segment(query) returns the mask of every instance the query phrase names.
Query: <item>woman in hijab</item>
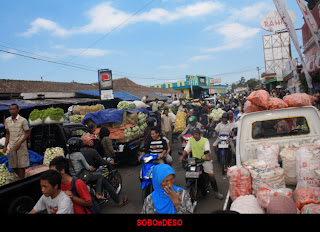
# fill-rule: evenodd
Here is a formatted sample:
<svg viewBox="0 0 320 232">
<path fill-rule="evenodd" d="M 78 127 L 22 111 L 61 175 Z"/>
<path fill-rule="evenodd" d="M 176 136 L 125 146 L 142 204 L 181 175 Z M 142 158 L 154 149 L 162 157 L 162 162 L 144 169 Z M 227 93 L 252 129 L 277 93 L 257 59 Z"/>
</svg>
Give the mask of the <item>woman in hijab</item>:
<svg viewBox="0 0 320 232">
<path fill-rule="evenodd" d="M 142 211 L 143 214 L 188 214 L 193 213 L 192 203 L 188 192 L 182 188 L 178 187 L 174 185 L 175 179 L 175 172 L 172 167 L 166 164 L 162 164 L 154 166 L 152 174 L 152 182 L 154 190 L 149 196 L 145 199 L 144 204 Z"/>
</svg>

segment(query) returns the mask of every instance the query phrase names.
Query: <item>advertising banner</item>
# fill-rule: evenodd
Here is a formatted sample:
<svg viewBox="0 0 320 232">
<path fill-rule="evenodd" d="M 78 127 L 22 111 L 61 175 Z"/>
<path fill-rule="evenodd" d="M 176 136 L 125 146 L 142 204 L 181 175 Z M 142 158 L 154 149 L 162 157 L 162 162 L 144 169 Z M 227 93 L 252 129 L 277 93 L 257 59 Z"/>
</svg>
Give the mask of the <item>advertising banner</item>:
<svg viewBox="0 0 320 232">
<path fill-rule="evenodd" d="M 104 69 L 102 70 L 98 70 L 98 79 L 99 83 L 100 99 L 103 100 L 107 100 L 114 99 L 113 89 L 112 72 L 112 71 L 108 69 Z"/>
<path fill-rule="evenodd" d="M 307 70 L 307 68 L 302 55 L 299 44 L 296 32 L 290 17 L 288 13 L 286 5 L 285 0 L 273 0 L 274 3 L 288 31 L 296 49 L 299 55 L 303 68 L 309 88 L 312 89 L 313 89 L 312 83 L 312 79 Z"/>
</svg>

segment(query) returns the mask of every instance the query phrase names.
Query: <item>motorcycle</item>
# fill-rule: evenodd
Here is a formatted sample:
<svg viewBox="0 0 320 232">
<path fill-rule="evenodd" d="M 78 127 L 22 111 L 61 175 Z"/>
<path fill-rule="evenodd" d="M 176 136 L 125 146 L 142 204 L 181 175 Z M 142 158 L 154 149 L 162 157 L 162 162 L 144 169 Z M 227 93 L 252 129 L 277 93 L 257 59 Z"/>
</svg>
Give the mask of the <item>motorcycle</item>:
<svg viewBox="0 0 320 232">
<path fill-rule="evenodd" d="M 157 164 L 152 161 L 158 160 L 157 159 L 158 155 L 152 154 L 145 154 L 141 159 L 144 163 L 141 168 L 139 176 L 140 179 L 142 192 L 141 195 L 142 202 L 144 202 L 144 200 L 147 196 L 153 192 L 152 179 L 152 171 L 153 169 Z"/>
<path fill-rule="evenodd" d="M 202 196 L 203 197 L 205 197 L 209 190 L 209 183 L 210 183 L 208 174 L 204 172 L 203 166 L 202 165 L 205 160 L 203 159 L 191 158 L 187 158 L 189 159 L 182 161 L 187 164 L 186 165 L 186 172 L 185 176 L 186 180 L 186 187 L 189 192 L 190 197 L 192 202 L 193 210 L 196 208 L 198 199 Z"/>
<path fill-rule="evenodd" d="M 232 156 L 230 142 L 228 141 L 230 136 L 222 134 L 223 135 L 219 135 L 220 142 L 217 144 L 218 154 L 218 162 L 221 164 L 222 168 L 222 175 L 225 175 L 228 169 L 228 167 L 231 161 L 231 154 Z"/>
<path fill-rule="evenodd" d="M 188 141 L 192 138 L 193 138 L 192 134 L 184 134 L 186 135 L 182 135 L 181 140 L 181 142 L 182 152 L 178 152 L 179 155 L 181 156 L 186 146 Z M 184 161 L 191 157 L 192 155 L 191 151 L 188 155 L 188 157 L 186 157 L 185 156 Z M 182 164 L 184 169 L 186 168 L 185 164 L 187 163 L 183 162 Z"/>
<path fill-rule="evenodd" d="M 118 194 L 119 195 L 122 189 L 122 178 L 119 172 L 110 165 L 109 167 L 106 165 L 102 165 L 104 166 L 100 166 L 96 171 L 101 173 L 103 178 L 111 184 L 115 190 L 116 194 Z M 102 196 L 106 199 L 98 199 L 100 205 L 109 201 L 110 197 L 110 195 L 108 191 L 104 189 L 103 188 Z M 96 191 L 96 185 L 94 184 L 88 183 L 89 186 L 95 191 Z M 113 158 L 109 158 L 107 159 L 111 159 Z"/>
</svg>

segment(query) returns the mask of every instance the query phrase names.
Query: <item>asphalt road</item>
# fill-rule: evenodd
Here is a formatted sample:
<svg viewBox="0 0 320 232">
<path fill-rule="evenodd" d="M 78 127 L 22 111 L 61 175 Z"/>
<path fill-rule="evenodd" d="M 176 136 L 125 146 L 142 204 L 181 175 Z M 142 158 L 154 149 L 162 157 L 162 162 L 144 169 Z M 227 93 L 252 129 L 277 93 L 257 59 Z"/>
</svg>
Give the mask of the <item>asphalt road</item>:
<svg viewBox="0 0 320 232">
<path fill-rule="evenodd" d="M 116 167 L 122 176 L 123 188 L 121 193 L 121 197 L 127 195 L 129 199 L 127 203 L 123 207 L 118 207 L 115 202 L 114 203 L 111 198 L 107 203 L 105 203 L 102 208 L 101 213 L 106 214 L 140 214 L 142 209 L 143 204 L 141 200 L 141 193 L 139 175 L 141 165 L 137 165 L 135 166 L 127 164 L 123 164 Z M 214 170 L 216 179 L 218 184 L 219 192 L 223 193 L 224 199 L 220 200 L 214 197 L 212 188 L 210 184 L 210 191 L 208 195 L 204 198 L 198 201 L 198 205 L 194 213 L 197 214 L 206 214 L 211 213 L 217 210 L 222 210 L 223 208 L 225 198 L 227 194 L 228 188 L 228 180 L 226 176 L 222 176 L 221 171 L 221 167 L 216 160 L 216 156 L 211 153 L 211 158 L 213 161 Z M 181 143 L 175 141 L 172 146 L 173 167 L 176 173 L 176 177 L 175 184 L 180 187 L 185 188 L 185 171 L 179 163 L 178 158 L 179 158 L 178 151 L 181 151 Z M 212 150 L 213 139 L 210 139 L 211 149 Z"/>
</svg>

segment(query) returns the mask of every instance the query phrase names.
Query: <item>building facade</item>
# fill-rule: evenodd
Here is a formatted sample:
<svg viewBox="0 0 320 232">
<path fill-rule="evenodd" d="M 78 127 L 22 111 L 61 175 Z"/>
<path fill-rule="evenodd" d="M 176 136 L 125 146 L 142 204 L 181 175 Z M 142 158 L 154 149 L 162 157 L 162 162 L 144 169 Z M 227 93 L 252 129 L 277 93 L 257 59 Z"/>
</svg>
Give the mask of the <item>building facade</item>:
<svg viewBox="0 0 320 232">
<path fill-rule="evenodd" d="M 184 81 L 173 82 L 161 84 L 157 84 L 152 86 L 148 86 L 146 87 L 161 88 L 170 88 L 179 91 L 187 96 L 187 98 L 198 98 L 202 95 L 211 95 L 215 93 L 224 93 L 227 91 L 228 85 L 224 85 L 218 84 L 216 83 L 221 83 L 221 79 L 220 78 L 214 79 L 216 78 L 211 78 L 204 76 L 198 76 L 186 75 L 186 80 Z"/>
</svg>

